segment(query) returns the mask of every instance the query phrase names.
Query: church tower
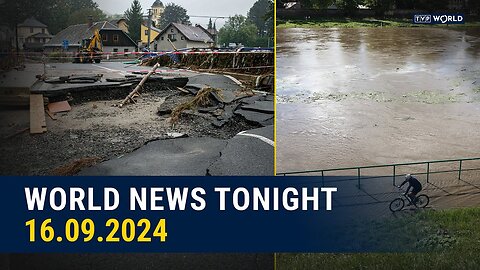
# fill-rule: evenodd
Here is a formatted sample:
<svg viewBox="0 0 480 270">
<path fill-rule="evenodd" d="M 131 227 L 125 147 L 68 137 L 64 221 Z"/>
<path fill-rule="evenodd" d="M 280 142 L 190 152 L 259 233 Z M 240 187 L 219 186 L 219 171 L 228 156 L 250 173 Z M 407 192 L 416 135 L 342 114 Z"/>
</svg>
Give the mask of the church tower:
<svg viewBox="0 0 480 270">
<path fill-rule="evenodd" d="M 158 27 L 159 27 L 160 23 L 160 19 L 164 11 L 164 7 L 163 3 L 159 0 L 156 0 L 153 4 L 151 8 L 152 8 L 152 21 L 155 22 L 155 26 Z"/>
</svg>

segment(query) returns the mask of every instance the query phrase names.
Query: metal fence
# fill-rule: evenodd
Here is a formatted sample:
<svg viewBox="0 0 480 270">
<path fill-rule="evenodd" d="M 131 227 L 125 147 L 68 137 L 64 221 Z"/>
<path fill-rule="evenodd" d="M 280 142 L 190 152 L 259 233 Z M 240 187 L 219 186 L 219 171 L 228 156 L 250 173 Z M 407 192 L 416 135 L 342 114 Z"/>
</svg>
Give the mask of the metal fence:
<svg viewBox="0 0 480 270">
<path fill-rule="evenodd" d="M 338 168 L 332 169 L 287 172 L 277 173 L 276 176 L 287 176 L 311 174 L 321 174 L 322 184 L 324 186 L 325 180 L 329 172 L 351 171 L 355 172 L 356 176 L 355 178 L 342 178 L 342 181 L 348 181 L 357 180 L 357 188 L 361 188 L 361 184 L 362 180 L 380 178 L 391 177 L 393 185 L 396 185 L 395 180 L 397 176 L 402 176 L 405 174 L 397 174 L 400 167 L 419 165 L 425 166 L 425 171 L 413 172 L 408 172 L 413 175 L 426 175 L 426 180 L 428 184 L 430 180 L 430 175 L 442 173 L 458 173 L 458 179 L 461 180 L 462 172 L 473 171 L 480 171 L 480 167 L 468 168 L 463 167 L 466 161 L 480 161 L 480 158 L 465 158 L 463 159 L 459 159 L 439 160 L 419 162 L 403 163 L 381 165 L 377 165 L 357 167 Z M 392 175 L 372 176 L 362 176 L 362 170 L 378 168 L 388 168 L 390 167 L 392 171 Z M 431 168 L 433 164 L 448 164 L 457 165 L 456 169 L 448 170 L 438 170 L 432 171 Z"/>
</svg>

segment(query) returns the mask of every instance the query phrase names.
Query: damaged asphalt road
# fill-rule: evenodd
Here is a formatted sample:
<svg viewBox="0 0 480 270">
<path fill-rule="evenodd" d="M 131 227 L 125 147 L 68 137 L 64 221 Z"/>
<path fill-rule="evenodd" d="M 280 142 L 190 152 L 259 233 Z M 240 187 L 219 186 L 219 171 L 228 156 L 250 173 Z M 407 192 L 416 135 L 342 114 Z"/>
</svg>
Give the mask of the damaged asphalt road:
<svg viewBox="0 0 480 270">
<path fill-rule="evenodd" d="M 273 94 L 253 91 L 232 77 L 221 74 L 211 74 L 182 70 L 161 69 L 144 85 L 139 96 L 135 98 L 135 104 L 130 103 L 122 108 L 118 108 L 119 101 L 124 99 L 138 81 L 138 75 L 131 74 L 130 70 L 147 70 L 149 67 L 129 67 L 122 70 L 121 63 L 104 63 L 105 68 L 100 69 L 94 65 L 80 65 L 77 74 L 72 74 L 74 64 L 58 64 L 55 70 L 48 70 L 46 80 L 38 90 L 48 99 L 44 99 L 45 104 L 65 100 L 72 106 L 70 111 L 57 113 L 52 117 L 46 116 L 47 133 L 34 135 L 28 134 L 29 111 L 24 109 L 13 109 L 0 112 L 0 136 L 4 138 L 0 143 L 0 149 L 4 154 L 0 167 L 1 175 L 71 175 L 88 173 L 110 175 L 206 175 L 208 170 L 210 175 L 238 174 L 273 175 L 273 147 L 257 138 L 243 138 L 239 133 L 273 124 Z M 192 101 L 198 92 L 208 87 L 217 88 L 220 92 L 209 92 L 209 104 L 188 107 L 179 114 L 177 121 L 172 121 L 172 109 Z M 134 167 L 133 172 L 109 170 L 108 165 L 115 161 L 128 163 Z M 160 160 L 164 167 L 155 172 L 148 167 Z M 174 133 L 182 134 L 189 137 L 173 139 L 167 135 Z M 151 157 L 150 161 L 138 161 L 143 152 Z M 90 169 L 85 167 L 103 161 Z M 176 160 L 175 165 L 167 157 Z M 28 72 L 33 76 L 40 73 Z M 273 136 L 265 136 L 273 141 Z M 142 173 L 141 166 L 147 168 Z M 125 87 L 117 86 L 125 83 Z M 105 87 L 96 87 L 101 84 Z"/>
<path fill-rule="evenodd" d="M 262 128 L 241 132 L 232 138 L 227 140 L 216 139 L 207 137 L 199 138 L 183 138 L 160 140 L 149 142 L 144 146 L 124 156 L 104 162 L 81 171 L 78 175 L 87 176 L 201 176 L 209 175 L 213 176 L 228 175 L 272 175 L 274 170 L 273 166 L 274 162 L 273 125 Z"/>
<path fill-rule="evenodd" d="M 222 150 L 221 155 L 208 169 L 209 174 L 213 176 L 245 175 L 252 176 L 259 176 L 270 175 L 274 170 L 274 130 L 273 125 L 257 129 L 245 131 L 238 134 L 236 136 L 229 140 L 227 146 Z"/>
</svg>

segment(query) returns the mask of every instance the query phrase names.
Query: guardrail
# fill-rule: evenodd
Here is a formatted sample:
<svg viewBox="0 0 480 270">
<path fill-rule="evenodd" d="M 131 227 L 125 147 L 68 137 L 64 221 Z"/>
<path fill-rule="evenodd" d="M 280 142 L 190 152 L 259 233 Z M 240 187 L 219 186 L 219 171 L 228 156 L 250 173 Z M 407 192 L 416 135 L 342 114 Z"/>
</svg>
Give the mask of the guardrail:
<svg viewBox="0 0 480 270">
<path fill-rule="evenodd" d="M 392 177 L 393 185 L 395 185 L 395 180 L 397 176 L 402 176 L 405 174 L 397 174 L 397 169 L 401 167 L 417 165 L 426 165 L 425 172 L 410 172 L 410 174 L 415 175 L 426 175 L 426 180 L 429 184 L 430 176 L 431 174 L 446 173 L 458 172 L 458 179 L 461 180 L 462 172 L 471 171 L 480 171 L 480 167 L 476 168 L 463 168 L 464 162 L 469 161 L 480 161 L 480 158 L 465 158 L 463 159 L 457 159 L 441 160 L 418 162 L 405 163 L 401 163 L 382 165 L 378 165 L 355 167 L 351 167 L 330 169 L 314 170 L 304 171 L 284 172 L 275 174 L 278 176 L 301 175 L 308 174 L 313 174 L 317 173 L 321 174 L 322 181 L 322 185 L 324 185 L 326 173 L 330 172 L 347 171 L 356 171 L 356 178 L 350 178 L 340 180 L 342 181 L 348 181 L 357 180 L 357 187 L 360 188 L 361 186 L 361 180 L 379 178 Z M 362 170 L 368 169 L 379 168 L 387 168 L 392 167 L 392 175 L 372 176 L 362 177 Z M 451 170 L 431 171 L 431 164 L 440 164 L 442 163 L 458 163 L 457 169 Z"/>
</svg>

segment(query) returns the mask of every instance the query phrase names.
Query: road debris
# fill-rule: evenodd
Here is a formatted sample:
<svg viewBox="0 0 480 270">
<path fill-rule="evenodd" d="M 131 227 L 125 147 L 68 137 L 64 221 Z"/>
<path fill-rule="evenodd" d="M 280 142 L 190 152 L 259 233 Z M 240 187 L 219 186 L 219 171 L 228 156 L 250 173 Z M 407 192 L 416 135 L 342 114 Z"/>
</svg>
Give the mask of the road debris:
<svg viewBox="0 0 480 270">
<path fill-rule="evenodd" d="M 50 103 L 47 105 L 48 111 L 54 114 L 56 113 L 63 112 L 67 112 L 71 110 L 71 106 L 69 105 L 68 101 L 59 101 L 61 102 L 56 102 Z"/>
<path fill-rule="evenodd" d="M 49 117 L 53 120 L 57 120 L 57 116 L 56 118 L 55 113 L 50 112 L 47 108 L 45 111 Z"/>
<path fill-rule="evenodd" d="M 71 176 L 75 175 L 81 171 L 84 168 L 90 167 L 97 163 L 101 159 L 97 157 L 86 157 L 88 158 L 84 158 L 76 160 L 68 164 L 59 167 L 54 169 L 51 171 L 51 175 L 58 176 Z"/>
<path fill-rule="evenodd" d="M 182 112 L 186 110 L 190 110 L 200 106 L 205 107 L 203 106 L 209 105 L 211 104 L 211 100 L 210 96 L 212 95 L 216 95 L 221 97 L 221 90 L 219 89 L 214 88 L 210 87 L 207 87 L 200 90 L 193 99 L 185 103 L 183 103 L 174 108 L 171 113 L 171 123 L 173 123 L 177 122 Z"/>
<path fill-rule="evenodd" d="M 238 52 L 236 53 L 211 53 L 199 54 L 195 53 L 191 54 L 187 53 L 182 53 L 178 54 L 172 53 L 167 53 L 149 58 L 143 63 L 146 65 L 152 66 L 158 63 L 162 66 L 165 66 L 177 68 L 188 68 L 192 70 L 203 70 L 226 72 L 230 71 L 239 72 L 247 74 L 256 74 L 256 75 L 273 73 L 274 60 L 274 56 L 273 52 Z M 172 57 L 173 54 L 177 57 Z"/>
<path fill-rule="evenodd" d="M 39 134 L 43 133 L 47 131 L 45 115 L 44 106 L 44 102 L 43 95 L 33 94 L 31 95 L 30 96 L 30 133 L 33 134 Z"/>
<path fill-rule="evenodd" d="M 135 103 L 135 100 L 133 99 L 134 95 L 138 95 L 140 90 L 148 79 L 156 70 L 160 65 L 159 64 L 155 64 L 150 72 L 143 77 L 143 78 L 140 82 L 135 88 L 132 92 L 130 92 L 128 96 L 121 102 L 120 103 L 119 107 L 122 107 L 129 101 L 133 103 Z"/>
<path fill-rule="evenodd" d="M 245 105 L 260 100 L 273 102 L 273 93 L 253 91 L 257 75 L 248 75 L 237 80 L 235 76 L 226 76 L 220 73 L 203 73 L 191 71 L 187 69 L 160 68 L 150 75 L 139 88 L 140 83 L 145 79 L 146 75 L 136 75 L 124 70 L 125 66 L 121 63 L 106 62 L 104 67 L 86 66 L 85 70 L 75 70 L 76 74 L 70 73 L 68 64 L 58 64 L 62 66 L 48 72 L 48 76 L 42 76 L 32 87 L 29 93 L 46 97 L 40 107 L 43 117 L 47 114 L 58 121 L 48 121 L 48 132 L 40 136 L 24 136 L 20 134 L 9 138 L 9 143 L 0 144 L 0 149 L 16 159 L 0 165 L 1 171 L 11 174 L 48 175 L 73 175 L 78 171 L 77 167 L 85 168 L 93 164 L 83 162 L 84 157 L 98 157 L 98 161 L 123 159 L 145 145 L 162 141 L 162 151 L 169 151 L 167 145 L 175 145 L 186 140 L 196 141 L 200 140 L 217 141 L 221 146 L 219 150 L 212 146 L 211 159 L 195 162 L 203 165 L 197 167 L 195 175 L 206 175 L 206 168 L 219 158 L 221 149 L 225 148 L 227 141 L 240 132 L 260 127 L 260 123 L 249 121 L 235 112 Z M 16 117 L 15 129 L 11 126 L 1 134 L 6 137 L 28 124 L 28 110 L 24 119 Z M 117 107 L 132 92 L 137 106 L 126 106 L 120 111 Z M 178 164 L 190 164 L 186 154 L 184 159 L 170 158 L 178 166 L 171 171 L 180 170 Z M 31 159 L 32 156 L 40 156 L 47 151 L 53 151 L 57 154 L 47 159 Z M 207 143 L 191 148 L 190 152 L 205 151 L 201 148 L 211 145 Z M 69 106 L 70 108 L 54 109 L 60 105 Z M 2 114 L 8 117 L 15 112 Z M 142 67 L 130 67 L 131 71 Z M 68 113 L 54 113 L 58 111 L 68 111 Z M 12 166 L 13 162 L 23 166 Z M 191 170 L 184 167 L 183 171 Z"/>
</svg>

